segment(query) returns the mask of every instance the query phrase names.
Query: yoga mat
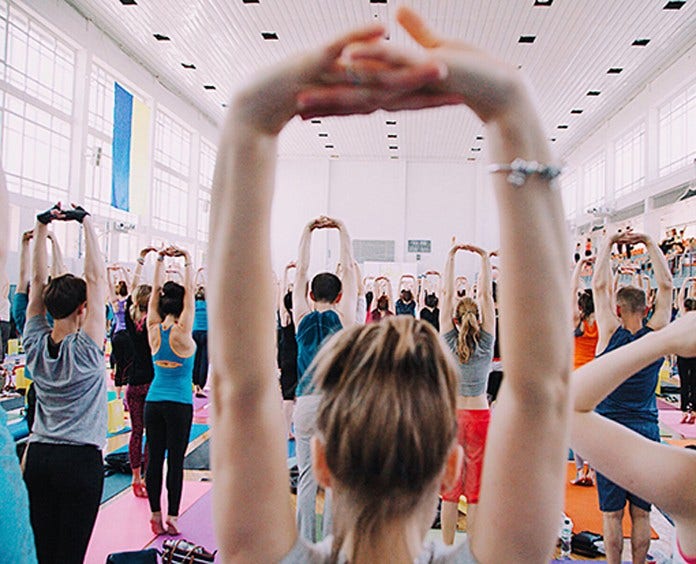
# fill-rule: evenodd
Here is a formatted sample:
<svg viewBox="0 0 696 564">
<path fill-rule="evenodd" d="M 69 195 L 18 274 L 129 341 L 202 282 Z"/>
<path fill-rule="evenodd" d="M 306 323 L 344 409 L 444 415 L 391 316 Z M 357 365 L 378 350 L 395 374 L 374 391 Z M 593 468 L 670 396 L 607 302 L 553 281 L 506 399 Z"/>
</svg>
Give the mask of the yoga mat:
<svg viewBox="0 0 696 564">
<path fill-rule="evenodd" d="M 184 538 L 190 542 L 198 545 L 202 545 L 208 551 L 213 552 L 217 549 L 217 545 L 214 535 L 214 531 L 212 515 L 212 491 L 208 491 L 202 496 L 186 511 L 181 514 L 178 521 L 178 527 L 181 533 L 180 537 L 171 537 L 167 535 L 163 535 L 158 537 L 148 545 L 148 548 L 152 547 L 162 549 L 165 540 L 169 538 Z"/>
<path fill-rule="evenodd" d="M 131 428 L 127 426 L 114 433 L 107 433 L 107 438 L 109 438 L 123 434 L 127 433 L 131 431 Z"/>
<path fill-rule="evenodd" d="M 576 477 L 575 463 L 568 463 L 567 467 L 566 486 L 565 512 L 573 522 L 573 532 L 577 533 L 585 530 L 596 533 L 601 535 L 603 531 L 602 514 L 599 508 L 597 486 L 591 487 L 575 486 L 569 482 Z M 625 538 L 630 538 L 631 527 L 629 513 L 626 508 L 623 521 L 623 533 Z M 657 533 L 651 528 L 651 539 L 659 539 Z"/>
<path fill-rule="evenodd" d="M 659 410 L 666 410 L 670 411 L 675 410 L 679 410 L 679 407 L 677 403 L 673 403 L 666 400 L 658 397 L 656 400 L 657 406 Z"/>
<path fill-rule="evenodd" d="M 139 550 L 151 543 L 155 538 L 151 531 L 149 523 L 150 513 L 148 500 L 125 494 L 117 497 L 100 509 L 85 559 L 86 563 L 100 564 L 105 562 L 108 555 L 113 552 Z M 211 484 L 207 482 L 184 481 L 183 492 L 181 506 L 181 514 L 189 508 L 202 496 L 210 490 Z M 166 491 L 163 487 L 163 508 L 166 512 Z"/>
<path fill-rule="evenodd" d="M 0 400 L 0 406 L 6 411 L 12 411 L 16 409 L 21 409 L 25 404 L 25 399 L 22 395 L 21 396 L 9 398 Z"/>
<path fill-rule="evenodd" d="M 189 439 L 189 443 L 192 442 L 210 429 L 208 425 L 193 423 L 191 429 Z M 127 444 L 113 451 L 117 453 L 122 452 L 128 452 L 128 444 Z"/>
<path fill-rule="evenodd" d="M 130 487 L 132 476 L 128 474 L 117 473 L 109 476 L 105 477 L 104 482 L 102 496 L 100 504 L 102 504 L 111 499 L 126 489 Z"/>
<path fill-rule="evenodd" d="M 696 424 L 680 424 L 683 415 L 681 411 L 675 410 L 659 410 L 659 422 L 687 439 L 696 438 Z"/>
<path fill-rule="evenodd" d="M 210 470 L 210 441 L 206 440 L 185 457 L 184 462 L 184 470 Z"/>
</svg>

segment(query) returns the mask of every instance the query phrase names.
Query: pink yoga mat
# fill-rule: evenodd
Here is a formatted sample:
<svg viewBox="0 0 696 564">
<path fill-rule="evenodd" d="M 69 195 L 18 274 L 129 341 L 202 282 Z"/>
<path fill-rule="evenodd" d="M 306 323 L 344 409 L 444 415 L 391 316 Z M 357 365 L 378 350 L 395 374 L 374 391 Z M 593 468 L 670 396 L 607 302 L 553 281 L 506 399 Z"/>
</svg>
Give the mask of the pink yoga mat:
<svg viewBox="0 0 696 564">
<path fill-rule="evenodd" d="M 669 402 L 665 400 L 660 398 L 656 398 L 657 406 L 659 410 L 667 410 L 671 411 L 675 410 L 679 410 L 679 408 L 678 404 Z"/>
<path fill-rule="evenodd" d="M 202 546 L 208 551 L 213 552 L 217 549 L 217 544 L 214 535 L 212 513 L 212 491 L 209 491 L 200 498 L 186 511 L 181 514 L 178 521 L 178 527 L 182 534 L 178 538 L 184 538 L 190 542 Z M 164 541 L 169 538 L 174 538 L 163 535 L 155 539 L 149 546 L 162 549 Z"/>
<path fill-rule="evenodd" d="M 683 416 L 683 412 L 676 410 L 659 410 L 659 421 L 664 425 L 668 427 L 685 438 L 696 438 L 696 424 L 681 424 L 680 422 Z"/>
<path fill-rule="evenodd" d="M 150 515 L 149 505 L 147 499 L 137 498 L 128 490 L 122 495 L 100 509 L 85 560 L 88 564 L 101 564 L 105 562 L 108 555 L 113 552 L 140 550 L 152 542 L 155 538 L 150 529 L 149 521 Z M 181 507 L 182 514 L 211 489 L 211 483 L 187 481 L 184 483 Z M 165 495 L 163 491 L 163 507 L 166 507 Z M 182 533 L 186 534 L 185 528 Z"/>
</svg>

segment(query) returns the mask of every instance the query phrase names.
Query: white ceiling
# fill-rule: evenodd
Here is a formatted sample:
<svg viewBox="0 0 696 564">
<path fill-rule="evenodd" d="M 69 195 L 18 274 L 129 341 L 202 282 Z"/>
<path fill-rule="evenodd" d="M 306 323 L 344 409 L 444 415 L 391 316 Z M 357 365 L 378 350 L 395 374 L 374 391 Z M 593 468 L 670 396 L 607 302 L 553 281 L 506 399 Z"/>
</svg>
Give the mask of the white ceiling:
<svg viewBox="0 0 696 564">
<path fill-rule="evenodd" d="M 663 9 L 669 0 L 553 0 L 552 6 L 534 6 L 536 0 L 400 0 L 420 12 L 431 25 L 445 36 L 461 38 L 476 44 L 521 67 L 535 85 L 544 123 L 560 154 L 565 154 L 635 95 L 652 76 L 696 43 L 696 0 L 687 0 L 678 11 Z M 237 84 L 259 67 L 321 43 L 346 30 L 378 19 L 392 29 L 390 40 L 403 45 L 411 42 L 393 23 L 396 0 L 304 0 L 256 0 L 256 4 L 241 0 L 135 0 L 137 5 L 123 5 L 120 0 L 66 0 L 118 42 L 132 56 L 152 71 L 165 85 L 183 95 L 217 123 L 221 121 L 226 103 Z M 289 156 L 445 160 L 480 159 L 486 144 L 475 137 L 486 135 L 477 119 L 471 113 L 449 108 L 410 113 L 376 113 L 370 116 L 323 119 L 320 124 L 296 121 L 282 133 L 280 155 Z M 519 44 L 520 35 L 536 35 L 535 43 Z M 638 37 L 651 39 L 646 47 L 631 46 Z M 263 40 L 262 32 L 277 32 L 278 41 Z M 606 73 L 612 66 L 624 69 L 619 75 Z M 168 35 L 171 41 L 156 41 L 154 34 Z M 591 89 L 602 92 L 598 97 L 586 96 Z M 195 64 L 196 70 L 186 70 L 181 63 Z M 205 90 L 202 86 L 213 84 L 216 90 Z M 572 109 L 583 109 L 583 114 L 571 114 Z M 386 125 L 386 120 L 396 120 L 397 125 Z M 482 146 L 482 152 L 470 150 Z"/>
</svg>

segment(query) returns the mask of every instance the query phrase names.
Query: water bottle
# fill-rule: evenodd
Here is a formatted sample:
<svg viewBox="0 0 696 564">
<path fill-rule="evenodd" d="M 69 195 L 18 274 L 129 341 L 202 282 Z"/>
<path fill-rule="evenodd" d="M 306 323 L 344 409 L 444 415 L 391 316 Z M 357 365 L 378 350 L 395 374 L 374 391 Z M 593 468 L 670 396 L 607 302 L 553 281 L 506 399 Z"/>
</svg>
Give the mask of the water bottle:
<svg viewBox="0 0 696 564">
<path fill-rule="evenodd" d="M 560 559 L 570 559 L 571 549 L 572 533 L 573 525 L 572 521 L 568 516 L 564 516 L 563 523 L 561 530 L 560 537 Z"/>
</svg>

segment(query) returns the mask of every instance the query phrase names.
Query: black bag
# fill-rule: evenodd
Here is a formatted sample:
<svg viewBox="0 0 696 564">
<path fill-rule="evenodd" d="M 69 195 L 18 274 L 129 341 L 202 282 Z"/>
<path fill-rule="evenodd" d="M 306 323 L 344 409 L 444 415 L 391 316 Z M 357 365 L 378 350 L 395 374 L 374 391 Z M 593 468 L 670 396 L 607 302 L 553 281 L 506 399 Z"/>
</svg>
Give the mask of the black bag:
<svg viewBox="0 0 696 564">
<path fill-rule="evenodd" d="M 156 549 L 152 548 L 150 549 L 127 552 L 113 553 L 107 556 L 106 564 L 157 564 L 159 552 Z"/>
<path fill-rule="evenodd" d="M 214 562 L 215 558 L 215 553 L 210 553 L 203 547 L 192 543 L 184 539 L 175 540 L 173 539 L 166 539 L 163 546 L 164 550 L 162 557 L 162 564 L 209 564 Z"/>
<path fill-rule="evenodd" d="M 289 470 L 289 474 L 290 492 L 293 494 L 297 494 L 297 490 L 299 478 L 299 470 L 297 465 L 295 465 Z"/>
<path fill-rule="evenodd" d="M 106 476 L 112 475 L 116 473 L 131 474 L 132 472 L 129 460 L 128 452 L 117 452 L 106 455 L 104 460 L 105 472 Z"/>
<path fill-rule="evenodd" d="M 604 552 L 598 548 L 597 543 L 602 542 L 603 538 L 602 536 L 588 531 L 583 531 L 573 535 L 571 543 L 571 549 L 573 553 L 583 556 L 592 557 L 596 557 L 604 555 Z"/>
</svg>

